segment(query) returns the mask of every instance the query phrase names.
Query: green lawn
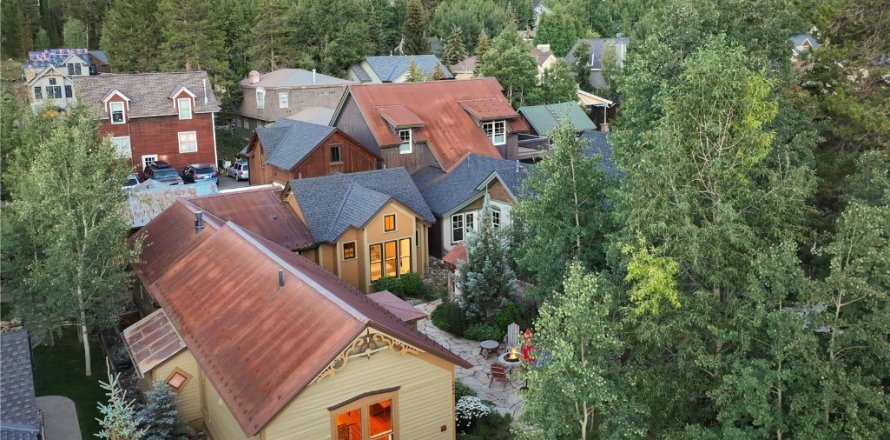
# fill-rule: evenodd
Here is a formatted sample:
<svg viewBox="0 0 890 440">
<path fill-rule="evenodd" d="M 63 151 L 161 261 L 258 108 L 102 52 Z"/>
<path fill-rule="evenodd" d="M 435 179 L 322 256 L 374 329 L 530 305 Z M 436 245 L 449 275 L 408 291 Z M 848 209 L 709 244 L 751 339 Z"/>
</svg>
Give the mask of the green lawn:
<svg viewBox="0 0 890 440">
<path fill-rule="evenodd" d="M 62 395 L 72 399 L 76 406 L 83 440 L 93 439 L 100 428 L 96 420 L 100 415 L 96 404 L 106 399 L 104 392 L 99 386 L 98 380 L 107 380 L 104 356 L 97 340 L 91 342 L 93 376 L 88 378 L 84 374 L 84 365 L 83 348 L 78 342 L 74 328 L 67 328 L 62 338 L 56 340 L 54 346 L 41 345 L 34 350 L 33 355 L 35 367 L 35 387 L 37 396 L 50 395 Z"/>
</svg>

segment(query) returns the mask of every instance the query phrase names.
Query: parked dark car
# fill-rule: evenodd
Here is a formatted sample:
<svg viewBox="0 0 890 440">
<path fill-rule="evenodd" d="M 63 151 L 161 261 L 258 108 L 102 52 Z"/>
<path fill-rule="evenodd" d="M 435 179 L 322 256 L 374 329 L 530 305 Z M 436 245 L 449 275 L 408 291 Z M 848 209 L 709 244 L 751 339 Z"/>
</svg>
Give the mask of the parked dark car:
<svg viewBox="0 0 890 440">
<path fill-rule="evenodd" d="M 152 179 L 170 185 L 183 184 L 183 181 L 178 172 L 171 167 L 169 163 L 162 161 L 156 161 L 151 163 L 145 168 L 143 173 L 146 179 Z"/>
<path fill-rule="evenodd" d="M 211 164 L 205 163 L 200 163 L 196 164 L 192 164 L 184 168 L 182 172 L 182 176 L 185 183 L 194 183 L 198 181 L 211 181 L 218 184 L 218 174 L 216 169 Z"/>
</svg>

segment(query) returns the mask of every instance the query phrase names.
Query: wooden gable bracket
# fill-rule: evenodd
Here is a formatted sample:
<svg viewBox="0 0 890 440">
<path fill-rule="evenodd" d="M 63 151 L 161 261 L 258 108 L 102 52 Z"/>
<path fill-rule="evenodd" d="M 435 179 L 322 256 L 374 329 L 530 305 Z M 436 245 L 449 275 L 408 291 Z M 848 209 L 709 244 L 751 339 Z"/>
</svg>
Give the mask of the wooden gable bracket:
<svg viewBox="0 0 890 440">
<path fill-rule="evenodd" d="M 383 350 L 389 349 L 397 352 L 401 355 L 423 353 L 423 350 L 382 333 L 372 333 L 369 327 L 363 335 L 357 338 L 319 373 L 316 377 L 310 384 L 314 384 L 328 377 L 333 377 L 336 373 L 344 368 L 350 359 L 362 357 L 370 359 L 372 355 Z"/>
</svg>

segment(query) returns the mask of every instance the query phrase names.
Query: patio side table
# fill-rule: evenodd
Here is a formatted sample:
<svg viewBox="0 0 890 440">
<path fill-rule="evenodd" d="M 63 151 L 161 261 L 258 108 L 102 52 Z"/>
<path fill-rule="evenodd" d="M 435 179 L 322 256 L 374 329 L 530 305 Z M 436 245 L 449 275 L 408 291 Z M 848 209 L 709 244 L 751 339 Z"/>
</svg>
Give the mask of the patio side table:
<svg viewBox="0 0 890 440">
<path fill-rule="evenodd" d="M 492 340 L 485 340 L 480 342 L 480 354 L 485 354 L 486 358 L 491 356 L 492 353 L 496 353 L 496 351 L 499 346 L 499 342 Z"/>
</svg>

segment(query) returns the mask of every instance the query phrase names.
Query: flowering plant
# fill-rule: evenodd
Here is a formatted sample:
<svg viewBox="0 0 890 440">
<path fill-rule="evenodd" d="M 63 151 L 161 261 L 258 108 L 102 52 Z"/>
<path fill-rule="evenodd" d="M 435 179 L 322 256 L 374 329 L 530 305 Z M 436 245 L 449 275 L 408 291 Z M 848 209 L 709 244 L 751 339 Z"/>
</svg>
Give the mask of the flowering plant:
<svg viewBox="0 0 890 440">
<path fill-rule="evenodd" d="M 535 347 L 532 343 L 532 332 L 530 328 L 527 328 L 524 333 L 524 340 L 522 345 L 521 352 L 524 362 L 528 363 L 532 363 L 537 360 L 530 354 Z"/>
<path fill-rule="evenodd" d="M 491 409 L 481 401 L 478 397 L 472 396 L 463 396 L 458 401 L 456 405 L 456 422 L 458 431 L 466 433 L 478 419 L 487 416 L 491 413 Z"/>
</svg>

